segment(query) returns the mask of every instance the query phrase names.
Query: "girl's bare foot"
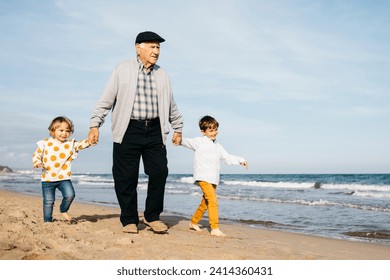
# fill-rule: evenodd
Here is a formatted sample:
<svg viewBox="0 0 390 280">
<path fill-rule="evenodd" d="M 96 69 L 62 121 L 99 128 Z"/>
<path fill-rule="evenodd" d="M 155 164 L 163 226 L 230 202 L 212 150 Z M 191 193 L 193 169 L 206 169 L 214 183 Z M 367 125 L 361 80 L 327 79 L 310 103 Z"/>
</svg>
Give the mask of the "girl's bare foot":
<svg viewBox="0 0 390 280">
<path fill-rule="evenodd" d="M 73 220 L 72 216 L 70 216 L 67 212 L 63 212 L 65 213 L 62 213 L 63 218 L 68 221 L 71 222 Z"/>
</svg>

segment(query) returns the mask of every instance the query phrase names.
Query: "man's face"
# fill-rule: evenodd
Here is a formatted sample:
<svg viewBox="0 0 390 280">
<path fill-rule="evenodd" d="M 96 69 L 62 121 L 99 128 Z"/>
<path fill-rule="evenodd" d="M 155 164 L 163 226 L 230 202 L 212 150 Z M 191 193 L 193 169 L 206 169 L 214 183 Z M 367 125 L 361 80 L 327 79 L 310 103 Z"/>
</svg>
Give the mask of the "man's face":
<svg viewBox="0 0 390 280">
<path fill-rule="evenodd" d="M 159 57 L 160 51 L 160 43 L 158 42 L 145 42 L 140 44 L 136 44 L 136 47 L 137 53 L 141 62 L 143 63 L 146 68 L 148 68 L 156 64 Z"/>
</svg>

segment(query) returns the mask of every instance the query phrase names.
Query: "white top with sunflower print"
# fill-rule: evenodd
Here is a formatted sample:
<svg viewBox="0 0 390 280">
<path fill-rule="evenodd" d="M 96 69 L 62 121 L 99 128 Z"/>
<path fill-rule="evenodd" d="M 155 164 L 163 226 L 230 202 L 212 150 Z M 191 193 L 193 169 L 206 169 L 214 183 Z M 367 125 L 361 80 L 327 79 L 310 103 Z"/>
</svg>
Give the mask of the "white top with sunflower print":
<svg viewBox="0 0 390 280">
<path fill-rule="evenodd" d="M 40 162 L 44 167 L 42 170 L 41 181 L 50 182 L 60 181 L 65 180 L 69 180 L 71 177 L 71 164 L 72 160 L 76 159 L 79 150 L 84 149 L 89 147 L 90 145 L 86 139 L 79 142 L 74 139 L 68 140 L 64 142 L 61 142 L 53 138 L 47 138 L 37 142 L 38 147 L 32 156 L 33 166 L 35 169 Z"/>
</svg>

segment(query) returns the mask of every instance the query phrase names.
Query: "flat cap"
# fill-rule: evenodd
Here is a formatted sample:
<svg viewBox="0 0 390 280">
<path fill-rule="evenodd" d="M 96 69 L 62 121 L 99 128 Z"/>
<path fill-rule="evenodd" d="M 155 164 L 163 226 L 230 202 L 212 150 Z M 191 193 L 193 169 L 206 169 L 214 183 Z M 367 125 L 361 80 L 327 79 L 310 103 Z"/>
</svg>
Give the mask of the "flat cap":
<svg viewBox="0 0 390 280">
<path fill-rule="evenodd" d="M 153 32 L 149 31 L 145 31 L 138 34 L 135 41 L 136 45 L 138 43 L 146 42 L 155 41 L 161 42 L 160 43 L 165 41 L 166 40 L 157 34 Z"/>
</svg>

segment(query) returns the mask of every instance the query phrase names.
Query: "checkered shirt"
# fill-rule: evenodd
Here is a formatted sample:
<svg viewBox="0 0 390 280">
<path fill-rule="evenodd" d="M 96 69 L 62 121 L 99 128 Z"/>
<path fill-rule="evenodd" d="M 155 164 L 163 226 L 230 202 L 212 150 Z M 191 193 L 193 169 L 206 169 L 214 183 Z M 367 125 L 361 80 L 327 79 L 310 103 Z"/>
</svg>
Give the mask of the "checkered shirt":
<svg viewBox="0 0 390 280">
<path fill-rule="evenodd" d="M 133 110 L 131 118 L 138 120 L 148 120 L 153 119 L 158 117 L 158 96 L 156 84 L 155 79 L 155 72 L 152 66 L 148 72 L 142 63 L 139 63 L 137 90 L 133 107 Z"/>
</svg>

